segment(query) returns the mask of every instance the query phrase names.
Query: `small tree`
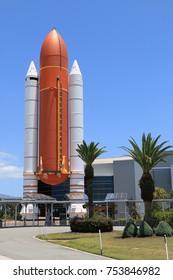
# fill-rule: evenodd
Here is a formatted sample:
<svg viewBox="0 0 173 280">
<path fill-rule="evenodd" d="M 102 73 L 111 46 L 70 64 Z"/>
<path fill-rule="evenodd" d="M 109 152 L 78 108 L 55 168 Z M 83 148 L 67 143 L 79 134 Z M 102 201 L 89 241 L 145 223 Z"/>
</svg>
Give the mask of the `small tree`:
<svg viewBox="0 0 173 280">
<path fill-rule="evenodd" d="M 93 215 L 93 185 L 94 169 L 92 165 L 92 164 L 96 158 L 100 156 L 101 154 L 105 152 L 104 147 L 100 148 L 98 148 L 99 143 L 97 143 L 91 142 L 91 143 L 87 145 L 85 141 L 83 139 L 83 143 L 79 145 L 78 143 L 78 148 L 75 150 L 78 152 L 78 156 L 84 161 L 85 165 L 85 176 L 86 186 L 88 194 L 88 201 L 89 213 L 89 217 L 90 219 Z"/>
<path fill-rule="evenodd" d="M 160 162 L 166 162 L 165 158 L 170 155 L 173 155 L 173 152 L 167 150 L 173 147 L 171 146 L 163 146 L 168 142 L 166 141 L 165 141 L 158 145 L 158 141 L 160 137 L 160 135 L 156 138 L 152 138 L 151 133 L 150 133 L 146 136 L 145 137 L 145 133 L 143 133 L 142 138 L 142 147 L 140 148 L 136 142 L 132 137 L 129 141 L 132 146 L 132 149 L 122 146 L 121 148 L 128 152 L 133 159 L 139 164 L 142 169 L 143 173 L 139 183 L 141 190 L 141 198 L 143 199 L 145 207 L 145 219 L 147 223 L 151 224 L 152 220 L 151 213 L 151 204 L 153 199 L 153 195 L 155 190 L 154 181 L 150 172 L 154 166 L 155 166 Z"/>
</svg>

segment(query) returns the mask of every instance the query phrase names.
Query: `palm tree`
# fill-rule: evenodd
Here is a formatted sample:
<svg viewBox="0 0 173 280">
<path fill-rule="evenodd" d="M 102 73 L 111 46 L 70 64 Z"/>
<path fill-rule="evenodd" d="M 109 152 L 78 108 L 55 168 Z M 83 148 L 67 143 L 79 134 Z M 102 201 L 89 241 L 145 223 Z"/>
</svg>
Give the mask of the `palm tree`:
<svg viewBox="0 0 173 280">
<path fill-rule="evenodd" d="M 94 169 L 92 165 L 95 159 L 103 153 L 105 152 L 104 147 L 100 148 L 98 148 L 99 143 L 97 143 L 91 142 L 88 146 L 84 140 L 82 144 L 78 144 L 78 148 L 75 150 L 78 152 L 78 156 L 82 159 L 85 164 L 85 177 L 86 187 L 88 194 L 88 199 L 89 213 L 89 217 L 90 219 L 93 215 L 93 183 L 92 185 L 94 174 Z"/>
<path fill-rule="evenodd" d="M 173 151 L 169 151 L 167 150 L 173 147 L 173 146 L 163 146 L 169 141 L 165 141 L 158 145 L 158 141 L 161 135 L 160 134 L 157 138 L 153 139 L 150 132 L 146 137 L 144 132 L 142 138 L 142 149 L 140 149 L 140 148 L 136 142 L 132 137 L 129 141 L 133 148 L 134 149 L 130 149 L 126 147 L 122 146 L 121 148 L 128 152 L 133 159 L 139 164 L 142 169 L 143 173 L 142 176 L 139 181 L 139 185 L 141 189 L 141 198 L 143 199 L 145 207 L 145 218 L 146 222 L 150 224 L 152 223 L 151 210 L 151 206 L 153 198 L 153 194 L 155 190 L 154 181 L 152 177 L 150 172 L 154 166 L 155 166 L 160 162 L 166 162 L 165 158 L 170 155 L 173 155 Z"/>
</svg>

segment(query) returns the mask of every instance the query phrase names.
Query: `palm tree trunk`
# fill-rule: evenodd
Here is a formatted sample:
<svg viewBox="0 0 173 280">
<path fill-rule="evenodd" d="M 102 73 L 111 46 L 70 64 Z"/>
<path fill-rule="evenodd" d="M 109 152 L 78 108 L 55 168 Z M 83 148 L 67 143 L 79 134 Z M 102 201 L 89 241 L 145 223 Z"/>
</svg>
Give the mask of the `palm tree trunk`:
<svg viewBox="0 0 173 280">
<path fill-rule="evenodd" d="M 152 225 L 152 218 L 151 211 L 152 201 L 144 201 L 145 209 L 145 215 L 144 219 L 151 227 Z"/>
<path fill-rule="evenodd" d="M 89 214 L 89 218 L 92 218 L 93 214 L 93 192 L 92 179 L 90 179 L 86 181 L 87 188 L 88 194 L 88 202 Z"/>
<path fill-rule="evenodd" d="M 93 214 L 93 184 L 94 170 L 91 164 L 87 164 L 85 168 L 85 173 L 86 185 L 88 197 L 88 202 L 89 214 L 89 218 L 92 218 Z"/>
<path fill-rule="evenodd" d="M 139 182 L 141 190 L 141 198 L 143 199 L 145 207 L 145 216 L 144 218 L 147 223 L 151 226 L 152 224 L 152 214 L 151 209 L 153 197 L 153 194 L 155 190 L 154 182 L 152 177 L 150 173 L 148 172 L 144 172 Z"/>
</svg>

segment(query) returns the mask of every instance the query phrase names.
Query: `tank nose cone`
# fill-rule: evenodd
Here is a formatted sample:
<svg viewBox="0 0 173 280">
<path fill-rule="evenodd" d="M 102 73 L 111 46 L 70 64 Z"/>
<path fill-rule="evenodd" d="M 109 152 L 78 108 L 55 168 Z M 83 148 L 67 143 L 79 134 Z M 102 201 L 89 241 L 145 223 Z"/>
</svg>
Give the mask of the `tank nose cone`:
<svg viewBox="0 0 173 280">
<path fill-rule="evenodd" d="M 69 68 L 68 67 L 68 56 L 66 46 L 64 41 L 56 29 L 54 29 L 50 31 L 46 37 L 42 45 L 40 55 L 40 68 L 50 65 L 58 65 L 61 67 Z"/>
</svg>

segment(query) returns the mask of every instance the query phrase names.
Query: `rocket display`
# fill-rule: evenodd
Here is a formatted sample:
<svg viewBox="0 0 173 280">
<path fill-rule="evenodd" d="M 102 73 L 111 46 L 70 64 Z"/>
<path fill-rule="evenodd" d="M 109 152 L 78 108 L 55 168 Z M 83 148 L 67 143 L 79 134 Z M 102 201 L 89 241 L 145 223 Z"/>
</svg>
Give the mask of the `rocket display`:
<svg viewBox="0 0 173 280">
<path fill-rule="evenodd" d="M 83 194 L 84 192 L 84 164 L 82 160 L 78 156 L 78 154 L 76 150 L 78 148 L 77 144 L 82 144 L 83 138 L 84 140 L 83 125 L 83 86 L 82 75 L 79 68 L 77 61 L 75 60 L 72 67 L 69 77 L 69 81 L 70 107 L 70 168 L 71 172 L 70 177 L 70 193 L 79 193 Z"/>
<path fill-rule="evenodd" d="M 76 149 L 78 148 L 78 144 L 82 144 L 84 138 L 83 115 L 83 84 L 82 75 L 80 69 L 76 60 L 75 60 L 71 69 L 69 77 L 69 88 L 70 120 L 70 192 L 69 196 L 71 200 L 71 203 L 68 209 L 68 212 L 71 217 L 73 217 L 77 215 L 81 215 L 86 214 L 86 209 L 84 209 L 82 203 L 76 203 L 72 202 L 77 198 L 83 200 L 84 198 L 84 163 L 78 155 Z"/>
<path fill-rule="evenodd" d="M 36 173 L 37 173 L 38 150 L 38 75 L 33 61 L 32 61 L 27 72 L 25 82 L 25 109 L 24 132 L 24 192 L 37 192 L 37 177 Z"/>
<path fill-rule="evenodd" d="M 47 36 L 42 45 L 40 56 L 40 115 L 39 138 L 39 177 L 45 183 L 53 185 L 62 183 L 67 179 L 68 175 L 68 57 L 66 47 L 64 41 L 54 28 Z"/>
<path fill-rule="evenodd" d="M 83 139 L 83 85 L 82 76 L 77 61 L 74 61 L 69 77 L 68 76 L 68 56 L 66 46 L 60 34 L 54 29 L 49 32 L 42 45 L 40 55 L 40 75 L 38 75 L 33 61 L 31 62 L 26 76 L 25 99 L 25 125 L 24 148 L 24 197 L 26 192 L 38 192 L 38 180 L 40 180 L 48 185 L 57 185 L 65 182 L 70 176 L 70 193 L 75 193 L 84 194 L 84 166 L 82 161 L 78 156 L 76 151 L 77 145 L 82 143 Z M 70 119 L 70 128 L 69 130 L 68 119 Z M 69 87 L 70 99 L 68 97 L 68 89 Z M 70 165 L 69 162 L 69 154 L 70 156 Z M 68 101 L 70 106 L 68 107 Z"/>
</svg>

